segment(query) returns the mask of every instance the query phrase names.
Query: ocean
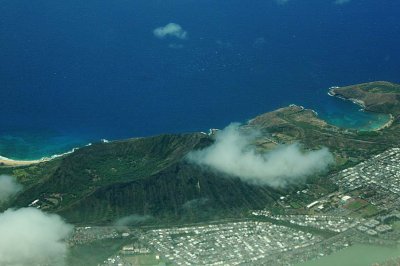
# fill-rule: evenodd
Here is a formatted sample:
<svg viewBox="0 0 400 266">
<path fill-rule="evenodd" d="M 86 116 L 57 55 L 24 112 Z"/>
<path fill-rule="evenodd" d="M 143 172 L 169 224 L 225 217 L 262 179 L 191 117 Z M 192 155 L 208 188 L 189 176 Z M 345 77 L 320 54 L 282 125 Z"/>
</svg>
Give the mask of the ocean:
<svg viewBox="0 0 400 266">
<path fill-rule="evenodd" d="M 359 107 L 349 102 L 327 96 L 328 88 L 378 80 L 400 82 L 400 24 L 397 16 L 400 10 L 400 1 L 355 0 L 336 2 L 332 0 L 287 1 L 263 0 L 116 0 L 57 1 L 43 0 L 1 0 L 0 5 L 0 115 L 0 155 L 16 159 L 35 159 L 66 151 L 102 139 L 117 139 L 171 133 L 206 131 L 210 128 L 222 128 L 233 122 L 244 122 L 257 115 L 293 103 L 316 110 L 321 117 L 338 126 L 365 129 L 373 128 L 385 121 L 386 117 L 359 111 Z M 163 31 L 166 36 L 156 36 L 153 30 L 175 22 L 174 32 Z"/>
</svg>

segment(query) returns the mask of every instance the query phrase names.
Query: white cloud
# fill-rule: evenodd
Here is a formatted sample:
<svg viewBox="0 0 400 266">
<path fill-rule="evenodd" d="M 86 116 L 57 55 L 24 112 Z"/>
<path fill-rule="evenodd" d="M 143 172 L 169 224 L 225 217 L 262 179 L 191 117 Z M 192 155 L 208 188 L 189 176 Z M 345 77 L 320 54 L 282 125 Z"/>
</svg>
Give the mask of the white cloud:
<svg viewBox="0 0 400 266">
<path fill-rule="evenodd" d="M 57 215 L 51 214 L 47 214 L 35 208 L 23 208 L 16 210 L 10 209 L 0 214 L 0 265 L 22 266 L 35 265 L 63 265 L 67 250 L 67 246 L 64 240 L 72 231 L 72 226 L 67 224 Z"/>
<path fill-rule="evenodd" d="M 200 207 L 206 204 L 209 200 L 208 198 L 198 198 L 191 200 L 184 203 L 182 206 L 185 209 L 195 209 Z"/>
<path fill-rule="evenodd" d="M 17 193 L 22 189 L 22 186 L 16 182 L 15 178 L 5 175 L 0 175 L 0 204 L 6 201 Z"/>
<path fill-rule="evenodd" d="M 257 47 L 261 47 L 262 46 L 266 43 L 266 39 L 263 37 L 259 37 L 255 39 L 253 43 L 253 46 Z"/>
<path fill-rule="evenodd" d="M 280 5 L 286 4 L 289 0 L 275 0 L 276 3 Z"/>
<path fill-rule="evenodd" d="M 334 3 L 335 4 L 340 5 L 345 4 L 350 2 L 352 0 L 335 0 Z M 289 2 L 289 0 L 273 0 L 279 5 L 283 5 Z"/>
<path fill-rule="evenodd" d="M 179 39 L 186 39 L 187 37 L 187 32 L 178 24 L 174 23 L 170 23 L 162 27 L 159 27 L 153 30 L 153 34 L 158 38 L 163 39 L 161 38 L 171 37 L 175 37 Z"/>
<path fill-rule="evenodd" d="M 307 176 L 318 173 L 325 170 L 330 164 L 334 163 L 334 158 L 327 148 L 323 148 L 315 151 L 302 151 L 300 144 L 283 145 L 269 152 L 263 153 L 259 153 L 254 145 L 251 144 L 257 136 L 257 132 L 249 132 L 245 133 L 239 128 L 239 124 L 232 124 L 218 133 L 214 144 L 202 150 L 191 152 L 188 156 L 189 161 L 202 166 L 206 166 L 226 174 L 239 177 L 244 181 L 254 184 L 267 185 L 277 188 L 296 183 L 303 182 Z"/>
<path fill-rule="evenodd" d="M 345 4 L 350 2 L 352 0 L 335 0 L 334 4 L 340 5 Z"/>
<path fill-rule="evenodd" d="M 115 222 L 115 226 L 131 226 L 137 224 L 142 223 L 151 219 L 152 219 L 152 216 L 146 215 L 140 215 L 134 214 L 132 215 L 126 216 L 119 219 Z"/>
<path fill-rule="evenodd" d="M 172 43 L 168 45 L 169 48 L 174 49 L 182 49 L 184 46 L 181 44 Z"/>
</svg>

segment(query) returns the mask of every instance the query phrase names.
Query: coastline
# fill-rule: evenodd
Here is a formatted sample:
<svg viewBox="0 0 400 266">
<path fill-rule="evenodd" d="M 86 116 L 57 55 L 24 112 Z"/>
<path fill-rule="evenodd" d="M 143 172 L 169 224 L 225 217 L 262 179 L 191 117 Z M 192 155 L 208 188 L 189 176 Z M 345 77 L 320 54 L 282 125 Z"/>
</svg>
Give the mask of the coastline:
<svg viewBox="0 0 400 266">
<path fill-rule="evenodd" d="M 336 97 L 343 100 L 350 101 L 357 105 L 358 105 L 363 109 L 361 110 L 365 111 L 366 105 L 364 101 L 358 99 L 350 98 L 346 98 L 342 96 L 337 94 L 334 90 L 341 87 L 335 86 L 331 87 L 330 87 L 327 94 L 332 97 Z"/>
<path fill-rule="evenodd" d="M 49 158 L 45 158 L 37 160 L 17 160 L 11 159 L 1 156 L 0 157 L 0 166 L 12 166 L 10 167 L 19 166 L 23 166 L 35 164 L 51 160 Z"/>
<path fill-rule="evenodd" d="M 394 123 L 395 119 L 395 117 L 391 114 L 389 114 L 390 118 L 388 122 L 387 122 L 383 125 L 373 130 L 374 131 L 378 131 L 382 130 L 386 128 L 388 128 Z"/>
<path fill-rule="evenodd" d="M 332 97 L 336 97 L 343 100 L 348 101 L 350 101 L 355 104 L 361 107 L 360 111 L 365 112 L 371 112 L 366 110 L 366 105 L 364 101 L 358 99 L 350 98 L 346 98 L 342 96 L 337 94 L 334 90 L 341 87 L 335 86 L 331 87 L 330 87 L 327 94 Z M 370 131 L 379 131 L 389 127 L 394 123 L 395 119 L 393 115 L 391 114 L 387 114 L 389 115 L 389 119 L 387 122 L 380 126 L 376 128 L 369 130 Z"/>
<path fill-rule="evenodd" d="M 0 155 L 0 166 L 13 167 L 20 166 L 24 166 L 36 164 L 44 162 L 47 162 L 54 159 L 59 158 L 72 153 L 79 149 L 79 147 L 76 147 L 71 150 L 61 154 L 56 154 L 49 157 L 44 157 L 40 159 L 32 160 L 25 160 L 11 159 Z M 104 143 L 108 143 L 108 141 L 104 139 L 100 140 Z M 93 145 L 92 144 L 92 143 L 88 143 L 85 147 Z"/>
</svg>

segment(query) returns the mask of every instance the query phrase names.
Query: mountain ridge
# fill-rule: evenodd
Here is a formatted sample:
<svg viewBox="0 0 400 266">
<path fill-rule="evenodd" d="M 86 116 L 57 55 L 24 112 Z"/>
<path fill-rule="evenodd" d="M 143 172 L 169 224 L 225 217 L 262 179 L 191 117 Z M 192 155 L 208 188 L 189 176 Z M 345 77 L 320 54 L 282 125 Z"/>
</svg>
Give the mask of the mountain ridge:
<svg viewBox="0 0 400 266">
<path fill-rule="evenodd" d="M 300 142 L 304 150 L 312 150 L 327 146 L 334 156 L 336 164 L 328 173 L 310 177 L 307 184 L 295 185 L 282 189 L 274 189 L 268 186 L 249 184 L 236 177 L 220 173 L 208 168 L 195 165 L 188 162 L 185 157 L 189 152 L 205 148 L 213 144 L 215 133 L 209 134 L 202 133 L 166 134 L 152 137 L 113 141 L 108 143 L 96 143 L 90 146 L 81 148 L 72 153 L 56 159 L 27 166 L 11 167 L 0 167 L 0 174 L 14 175 L 25 188 L 5 207 L 18 207 L 31 206 L 40 208 L 45 211 L 58 213 L 74 224 L 113 224 L 117 219 L 131 215 L 150 216 L 149 223 L 194 222 L 219 218 L 246 216 L 249 210 L 267 208 L 279 212 L 282 207 L 279 203 L 279 197 L 305 187 L 316 186 L 317 190 L 329 191 L 334 187 L 326 176 L 333 172 L 354 164 L 386 149 L 400 144 L 400 125 L 397 119 L 387 128 L 372 132 L 361 132 L 336 127 L 319 118 L 314 111 L 295 105 L 289 106 L 257 116 L 242 126 L 240 130 L 255 129 L 262 133 L 253 141 L 258 150 L 264 153 L 281 145 Z"/>
</svg>

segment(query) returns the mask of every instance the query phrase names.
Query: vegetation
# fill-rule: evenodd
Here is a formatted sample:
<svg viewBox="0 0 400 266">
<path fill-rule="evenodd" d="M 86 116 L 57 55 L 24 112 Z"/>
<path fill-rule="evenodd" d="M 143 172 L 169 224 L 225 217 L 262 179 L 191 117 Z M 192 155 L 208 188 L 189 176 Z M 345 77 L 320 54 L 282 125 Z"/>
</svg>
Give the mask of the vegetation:
<svg viewBox="0 0 400 266">
<path fill-rule="evenodd" d="M 400 125 L 397 118 L 390 127 L 373 133 L 361 133 L 355 130 L 346 130 L 335 127 L 318 118 L 313 111 L 294 105 L 255 117 L 243 128 L 256 128 L 262 133 L 255 142 L 260 151 L 272 149 L 278 144 L 299 142 L 307 149 L 317 149 L 324 146 L 329 148 L 335 156 L 337 164 L 325 175 L 310 177 L 307 184 L 277 190 L 267 186 L 257 186 L 242 182 L 239 178 L 230 177 L 188 163 L 185 158 L 188 152 L 206 147 L 213 143 L 213 137 L 199 133 L 172 135 L 162 135 L 153 137 L 132 139 L 107 143 L 98 143 L 88 147 L 84 147 L 64 157 L 34 165 L 13 168 L 0 166 L 0 174 L 13 175 L 24 185 L 24 189 L 8 206 L 26 207 L 38 198 L 43 210 L 62 214 L 68 221 L 77 224 L 112 224 L 119 218 L 134 214 L 152 218 L 145 223 L 163 225 L 191 222 L 198 222 L 233 217 L 246 217 L 248 210 L 268 208 L 276 213 L 280 213 L 283 207 L 276 202 L 283 195 L 294 195 L 288 204 L 300 212 L 306 204 L 325 193 L 330 193 L 337 188 L 324 176 L 355 164 L 387 149 L 400 144 Z M 380 97 L 382 87 L 370 84 L 361 88 Z M 307 188 L 311 192 L 306 195 L 299 195 L 295 192 Z M 362 216 L 368 215 L 374 211 L 370 207 L 366 206 Z M 390 90 L 389 96 L 395 89 L 395 85 L 388 85 Z"/>
<path fill-rule="evenodd" d="M 368 111 L 390 114 L 397 116 L 400 114 L 400 85 L 388 82 L 379 81 L 375 82 L 361 84 L 333 89 L 333 92 L 338 95 L 347 99 L 352 99 L 357 100 L 361 102 L 365 105 L 365 109 Z"/>
<path fill-rule="evenodd" d="M 39 199 L 42 209 L 62 214 L 70 222 L 77 224 L 112 224 L 119 218 L 133 214 L 157 217 L 148 222 L 173 223 L 214 219 L 220 217 L 241 215 L 243 209 L 262 208 L 273 202 L 277 195 L 271 188 L 248 185 L 236 178 L 228 178 L 187 163 L 184 158 L 188 152 L 212 143 L 212 139 L 206 135 L 196 133 L 183 135 L 167 135 L 95 145 L 83 148 L 55 162 L 43 163 L 35 166 L 16 168 L 10 172 L 10 168 L 3 168 L 4 172 L 15 175 L 26 184 L 35 182 L 23 191 L 12 204 L 18 206 L 28 206 L 34 199 Z M 24 177 L 31 177 L 27 182 Z"/>
</svg>

